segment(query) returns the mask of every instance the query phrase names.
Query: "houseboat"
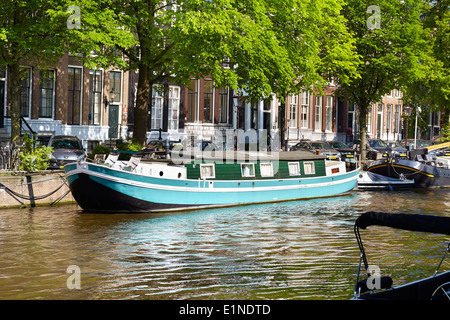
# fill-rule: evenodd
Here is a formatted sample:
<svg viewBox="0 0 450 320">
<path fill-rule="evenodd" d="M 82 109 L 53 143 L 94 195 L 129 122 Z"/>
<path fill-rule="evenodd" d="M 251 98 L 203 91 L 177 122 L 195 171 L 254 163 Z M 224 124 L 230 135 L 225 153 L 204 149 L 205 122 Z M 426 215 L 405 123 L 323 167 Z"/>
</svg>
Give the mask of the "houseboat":
<svg viewBox="0 0 450 320">
<path fill-rule="evenodd" d="M 135 155 L 128 161 L 118 161 L 116 155 L 110 154 L 104 163 L 76 162 L 66 165 L 64 169 L 73 197 L 85 212 L 147 212 L 183 210 L 274 202 L 333 196 L 349 192 L 356 187 L 359 169 L 347 172 L 345 162 L 328 160 L 323 156 L 301 151 L 295 152 L 271 152 L 267 153 L 251 152 L 230 152 L 212 153 L 207 156 L 201 154 L 189 159 L 145 159 L 140 155 Z"/>
</svg>

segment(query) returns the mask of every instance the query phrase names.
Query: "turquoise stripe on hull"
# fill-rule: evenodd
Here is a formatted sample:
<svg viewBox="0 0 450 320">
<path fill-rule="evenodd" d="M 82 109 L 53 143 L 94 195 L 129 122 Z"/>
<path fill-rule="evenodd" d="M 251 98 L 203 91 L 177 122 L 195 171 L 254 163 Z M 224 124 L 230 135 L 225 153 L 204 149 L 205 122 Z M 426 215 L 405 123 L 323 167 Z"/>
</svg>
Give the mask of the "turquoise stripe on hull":
<svg viewBox="0 0 450 320">
<path fill-rule="evenodd" d="M 356 185 L 356 177 L 357 173 L 352 173 L 334 177 L 335 181 L 347 179 L 355 177 L 349 181 L 337 183 L 330 185 L 323 185 L 315 186 L 313 184 L 331 182 L 332 178 L 328 177 L 305 179 L 297 179 L 286 181 L 282 181 L 283 186 L 290 185 L 294 187 L 290 189 L 275 190 L 277 189 L 261 191 L 256 190 L 263 185 L 274 187 L 277 181 L 254 181 L 236 182 L 232 183 L 227 181 L 222 183 L 217 181 L 213 182 L 214 188 L 203 187 L 203 181 L 192 181 L 188 184 L 196 187 L 200 184 L 199 191 L 177 190 L 168 190 L 152 188 L 147 188 L 113 181 L 96 176 L 90 176 L 90 179 L 104 186 L 121 193 L 134 198 L 150 202 L 183 205 L 215 205 L 238 204 L 288 200 L 331 196 L 347 192 L 353 189 Z M 240 188 L 251 188 L 254 182 L 253 191 L 241 191 L 237 190 L 220 192 L 216 189 L 221 186 L 226 188 L 225 184 L 234 184 L 231 188 L 236 189 L 237 183 L 241 183 Z M 308 187 L 298 188 L 296 187 L 308 183 Z M 205 185 L 209 185 L 207 180 Z M 278 180 L 278 186 L 281 184 Z M 161 179 L 157 182 L 161 183 Z"/>
</svg>

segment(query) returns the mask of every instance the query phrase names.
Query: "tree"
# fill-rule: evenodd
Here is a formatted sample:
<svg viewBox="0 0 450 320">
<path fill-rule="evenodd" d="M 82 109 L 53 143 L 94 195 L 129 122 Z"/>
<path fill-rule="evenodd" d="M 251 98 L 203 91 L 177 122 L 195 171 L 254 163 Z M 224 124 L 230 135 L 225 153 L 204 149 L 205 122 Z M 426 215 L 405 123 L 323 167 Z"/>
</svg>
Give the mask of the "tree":
<svg viewBox="0 0 450 320">
<path fill-rule="evenodd" d="M 8 76 L 9 82 L 8 91 L 8 95 L 10 99 L 11 133 L 11 141 L 18 141 L 20 137 L 20 104 L 21 82 L 24 75 L 20 67 L 22 61 L 27 60 L 32 60 L 41 65 L 53 62 L 63 53 L 64 45 L 62 34 L 67 30 L 64 17 L 55 13 L 54 9 L 60 6 L 60 1 L 20 1 L 6 0 L 2 2 L 0 13 L 0 21 L 2 21 L 0 28 L 0 67 L 8 67 Z"/>
<path fill-rule="evenodd" d="M 377 1 L 377 6 L 368 6 L 365 2 L 358 0 L 348 0 L 342 12 L 348 21 L 348 27 L 356 39 L 356 49 L 361 61 L 357 69 L 361 77 L 353 80 L 347 85 L 341 85 L 341 92 L 359 107 L 359 118 L 361 145 L 361 154 L 363 161 L 365 158 L 368 108 L 372 104 L 381 100 L 384 95 L 394 89 L 404 90 L 410 84 L 423 77 L 429 70 L 429 63 L 422 63 L 429 60 L 429 41 L 420 21 L 420 16 L 423 12 L 424 6 L 423 1 L 413 0 L 405 0 L 399 1 L 383 0 Z"/>
<path fill-rule="evenodd" d="M 187 0 L 183 2 L 154 0 L 129 2 L 113 0 L 112 3 L 116 16 L 122 15 L 125 28 L 133 32 L 138 43 L 136 47 L 115 46 L 127 57 L 128 69 L 137 69 L 139 73 L 134 129 L 134 138 L 141 143 L 145 142 L 147 116 L 150 92 L 152 85 L 163 80 L 169 79 L 180 84 L 187 84 L 191 77 L 212 76 L 216 86 L 227 86 L 245 93 L 249 99 L 262 99 L 274 94 L 282 98 L 291 92 L 298 91 L 299 86 L 312 85 L 321 86 L 333 71 L 339 71 L 343 80 L 350 78 L 356 71 L 352 49 L 353 43 L 342 18 L 338 17 L 340 5 L 340 0 L 314 1 L 279 0 L 275 1 L 262 0 L 252 1 L 210 0 L 211 1 Z"/>
<path fill-rule="evenodd" d="M 423 111 L 434 112 L 441 111 L 445 114 L 444 121 L 444 126 L 442 132 L 444 139 L 448 139 L 450 132 L 448 129 L 449 125 L 450 103 L 450 19 L 449 0 L 439 0 L 433 2 L 425 8 L 421 16 L 422 23 L 425 30 L 425 35 L 428 39 L 430 52 L 428 60 L 424 60 L 423 63 L 428 65 L 429 71 L 421 78 L 410 84 L 406 91 L 405 101 L 411 105 L 416 107 L 420 106 Z"/>
<path fill-rule="evenodd" d="M 24 76 L 21 63 L 33 61 L 39 68 L 55 64 L 61 56 L 70 52 L 78 54 L 79 58 L 89 66 L 106 66 L 110 64 L 121 65 L 121 59 L 104 49 L 118 44 L 130 44 L 134 41 L 122 27 L 120 19 L 107 15 L 113 13 L 106 7 L 90 0 L 71 1 L 63 0 L 37 0 L 33 1 L 17 0 L 6 0 L 1 3 L 0 18 L 0 68 L 8 66 L 8 77 L 9 81 L 8 94 L 10 101 L 9 110 L 11 118 L 11 141 L 18 141 L 20 137 L 20 105 L 21 83 Z M 95 55 L 91 53 L 103 52 Z"/>
</svg>

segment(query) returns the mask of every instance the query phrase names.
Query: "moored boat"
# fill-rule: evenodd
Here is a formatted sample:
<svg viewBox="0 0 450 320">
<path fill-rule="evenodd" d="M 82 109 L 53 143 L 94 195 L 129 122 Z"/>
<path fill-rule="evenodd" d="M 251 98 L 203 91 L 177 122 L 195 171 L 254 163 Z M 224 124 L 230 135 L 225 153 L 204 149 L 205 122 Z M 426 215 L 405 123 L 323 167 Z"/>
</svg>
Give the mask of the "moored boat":
<svg viewBox="0 0 450 320">
<path fill-rule="evenodd" d="M 230 160 L 230 153 L 214 154 L 214 152 L 208 157 L 202 156 L 192 159 L 142 160 L 134 155 L 128 162 L 120 161 L 108 157 L 105 163 L 99 164 L 84 162 L 77 162 L 64 166 L 70 189 L 75 200 L 87 212 L 146 212 L 217 207 L 333 196 L 348 192 L 355 188 L 359 169 L 347 172 L 345 162 L 326 160 L 324 156 L 316 155 L 306 152 L 275 152 L 266 154 L 255 152 L 240 153 L 234 152 Z"/>
<path fill-rule="evenodd" d="M 414 180 L 405 179 L 402 175 L 399 179 L 396 178 L 388 177 L 373 173 L 374 172 L 361 171 L 358 177 L 358 181 L 357 185 L 359 190 L 396 190 L 410 188 L 414 187 Z"/>
<path fill-rule="evenodd" d="M 445 155 L 431 154 L 437 150 L 449 147 L 450 143 L 447 143 L 410 151 L 408 158 L 394 158 L 390 157 L 374 161 L 370 165 L 366 170 L 380 175 L 399 179 L 404 178 L 414 180 L 414 186 L 419 188 L 438 187 L 450 187 L 450 157 Z"/>
<path fill-rule="evenodd" d="M 450 299 L 450 270 L 440 272 L 440 268 L 450 249 L 449 243 L 433 275 L 407 283 L 396 286 L 391 276 L 382 276 L 381 271 L 379 267 L 369 265 L 359 230 L 368 228 L 370 226 L 379 226 L 417 232 L 450 235 L 450 217 L 420 214 L 410 214 L 379 212 L 364 212 L 355 222 L 354 230 L 360 251 L 360 259 L 357 277 L 354 292 L 354 299 L 363 300 L 431 300 Z M 361 267 L 364 267 L 368 277 L 360 280 Z"/>
</svg>

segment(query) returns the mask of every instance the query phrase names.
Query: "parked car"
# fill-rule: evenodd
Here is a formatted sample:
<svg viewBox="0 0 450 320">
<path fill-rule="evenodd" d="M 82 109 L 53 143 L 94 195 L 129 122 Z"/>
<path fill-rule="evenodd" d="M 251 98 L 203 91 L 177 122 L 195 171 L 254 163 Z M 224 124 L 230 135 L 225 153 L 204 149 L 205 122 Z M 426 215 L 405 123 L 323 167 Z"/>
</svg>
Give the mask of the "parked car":
<svg viewBox="0 0 450 320">
<path fill-rule="evenodd" d="M 392 148 L 387 145 L 383 140 L 379 139 L 369 139 L 366 148 L 366 158 L 370 160 L 375 160 L 386 156 L 392 153 Z"/>
<path fill-rule="evenodd" d="M 416 139 L 416 149 L 424 148 L 432 145 L 435 144 L 433 141 L 421 139 Z M 409 150 L 413 150 L 414 148 L 414 138 L 410 139 L 409 137 L 407 141 L 409 143 L 406 146 L 406 141 L 404 140 L 403 140 L 400 142 L 402 146 Z"/>
<path fill-rule="evenodd" d="M 331 147 L 327 142 L 323 141 L 317 141 L 303 140 L 298 143 L 290 148 L 290 151 L 298 151 L 296 150 L 308 151 L 315 154 L 319 154 L 324 155 L 330 160 L 339 160 L 341 157 L 340 153 Z"/>
<path fill-rule="evenodd" d="M 355 150 L 346 145 L 346 144 L 339 141 L 329 141 L 328 144 L 334 149 L 338 152 L 339 152 L 341 156 L 341 160 L 344 161 L 352 163 L 356 163 L 356 154 Z"/>
<path fill-rule="evenodd" d="M 53 150 L 49 162 L 49 169 L 61 169 L 67 164 L 71 162 L 82 161 L 86 160 L 86 152 L 82 145 L 82 141 L 75 136 L 54 136 L 50 138 L 48 145 L 53 148 Z"/>
<path fill-rule="evenodd" d="M 407 151 L 405 147 L 401 145 L 399 141 L 386 141 L 386 143 L 392 150 L 392 155 L 395 157 L 407 158 Z"/>
</svg>

